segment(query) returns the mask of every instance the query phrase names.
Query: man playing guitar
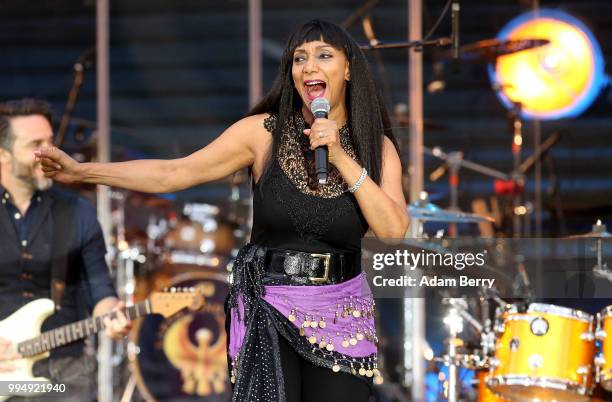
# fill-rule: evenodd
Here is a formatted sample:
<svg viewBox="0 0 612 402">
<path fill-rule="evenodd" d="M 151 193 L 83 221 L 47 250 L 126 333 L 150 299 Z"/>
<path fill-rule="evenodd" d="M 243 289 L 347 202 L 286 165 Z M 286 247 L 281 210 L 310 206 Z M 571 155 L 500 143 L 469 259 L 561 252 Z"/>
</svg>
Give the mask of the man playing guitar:
<svg viewBox="0 0 612 402">
<path fill-rule="evenodd" d="M 52 146 L 52 116 L 50 107 L 45 101 L 24 99 L 0 103 L 0 320 L 3 320 L 23 306 L 37 299 L 46 298 L 55 301 L 55 311 L 42 325 L 42 330 L 49 330 L 78 320 L 91 313 L 96 317 L 116 310 L 116 319 L 104 318 L 106 334 L 116 340 L 126 335 L 130 328 L 130 322 L 121 311 L 122 303 L 117 299 L 105 260 L 105 244 L 95 210 L 86 200 L 51 187 L 53 182 L 44 176 L 39 163 L 35 162 L 34 149 Z M 83 352 L 84 343 L 80 341 L 66 344 L 53 350 L 49 359 L 42 360 L 33 368 L 36 375 L 50 378 L 52 382 L 66 384 L 68 393 L 61 396 L 63 401 L 91 401 L 95 395 L 93 384 L 95 377 L 95 356 L 89 356 Z M 15 363 L 20 357 L 13 342 L 0 338 L 0 374 L 15 370 Z M 18 331 L 33 323 L 34 317 L 30 317 L 10 330 Z M 43 395 L 32 398 L 13 397 L 11 401 L 45 400 Z"/>
</svg>

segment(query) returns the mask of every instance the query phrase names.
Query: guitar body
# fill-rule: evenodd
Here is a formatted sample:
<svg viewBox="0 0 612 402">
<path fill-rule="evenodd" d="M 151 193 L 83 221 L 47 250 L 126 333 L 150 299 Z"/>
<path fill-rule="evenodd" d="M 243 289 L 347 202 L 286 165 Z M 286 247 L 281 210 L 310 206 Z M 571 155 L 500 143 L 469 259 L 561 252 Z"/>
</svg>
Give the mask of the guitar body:
<svg viewBox="0 0 612 402">
<path fill-rule="evenodd" d="M 52 300 L 48 299 L 38 299 L 27 304 L 0 322 L 0 337 L 10 340 L 14 346 L 25 340 L 36 337 L 40 334 L 40 329 L 45 319 L 54 313 L 54 304 Z M 7 373 L 0 373 L 0 381 L 14 382 L 19 381 L 30 381 L 49 382 L 49 379 L 42 377 L 34 377 L 32 371 L 34 363 L 39 360 L 50 356 L 48 352 L 29 358 L 24 358 L 9 362 L 15 366 L 15 370 Z M 8 396 L 0 396 L 0 402 L 8 399 Z M 14 394 L 10 396 L 16 396 L 20 394 Z"/>
<path fill-rule="evenodd" d="M 35 362 L 49 356 L 49 350 L 77 341 L 104 329 L 104 318 L 116 318 L 116 312 L 89 318 L 59 327 L 41 334 L 40 330 L 43 323 L 55 310 L 55 305 L 51 299 L 38 299 L 27 304 L 0 322 L 0 337 L 5 338 L 23 356 L 20 360 L 9 361 L 16 368 L 8 373 L 0 373 L 0 381 L 13 382 L 33 381 L 44 383 L 50 383 L 49 379 L 42 377 L 34 377 L 32 370 Z M 194 311 L 202 308 L 205 303 L 203 297 L 192 289 L 182 289 L 171 288 L 169 292 L 153 292 L 148 299 L 135 305 L 126 307 L 123 311 L 127 318 L 131 320 L 149 314 L 160 314 L 164 317 L 168 317 L 186 308 Z M 0 402 L 5 401 L 9 396 L 0 396 Z M 18 392 L 10 396 L 22 396 Z M 30 392 L 27 396 L 34 395 Z"/>
</svg>

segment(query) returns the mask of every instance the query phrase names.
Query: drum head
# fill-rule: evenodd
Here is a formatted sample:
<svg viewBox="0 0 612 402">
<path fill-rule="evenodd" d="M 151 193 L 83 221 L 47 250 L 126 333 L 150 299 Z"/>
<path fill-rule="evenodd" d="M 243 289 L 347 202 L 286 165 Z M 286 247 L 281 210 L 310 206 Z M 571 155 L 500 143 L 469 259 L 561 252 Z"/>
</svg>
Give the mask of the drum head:
<svg viewBox="0 0 612 402">
<path fill-rule="evenodd" d="M 228 291 L 228 287 L 224 275 L 204 272 L 192 272 L 177 276 L 171 281 L 170 286 L 181 287 L 197 287 L 203 294 L 207 304 L 198 313 L 182 312 L 166 320 L 161 315 L 149 315 L 138 321 L 131 334 L 130 365 L 136 378 L 139 391 L 147 400 L 164 401 L 190 401 L 223 402 L 231 400 L 231 388 L 229 380 L 226 350 L 227 338 L 224 324 L 225 318 L 223 306 Z"/>
</svg>

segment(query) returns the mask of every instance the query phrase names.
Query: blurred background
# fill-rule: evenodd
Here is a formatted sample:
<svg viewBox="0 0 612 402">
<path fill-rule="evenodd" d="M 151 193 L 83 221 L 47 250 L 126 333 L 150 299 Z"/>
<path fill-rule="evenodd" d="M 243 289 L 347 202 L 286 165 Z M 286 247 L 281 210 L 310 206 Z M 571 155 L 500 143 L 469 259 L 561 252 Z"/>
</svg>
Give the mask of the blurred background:
<svg viewBox="0 0 612 402">
<path fill-rule="evenodd" d="M 429 200 L 440 207 L 491 216 L 494 222 L 487 227 L 459 224 L 458 232 L 485 236 L 514 234 L 513 219 L 520 214 L 522 235 L 552 237 L 588 232 L 597 219 L 608 222 L 612 216 L 612 94 L 607 76 L 612 55 L 612 2 L 607 0 L 578 1 L 516 0 L 461 0 L 459 53 L 455 58 L 449 45 L 423 48 L 424 144 L 430 151 L 424 156 L 424 185 Z M 141 158 L 176 158 L 204 147 L 249 110 L 248 2 L 244 0 L 209 1 L 201 0 L 110 1 L 110 68 L 111 156 L 113 161 Z M 111 242 L 116 256 L 114 268 L 131 267 L 134 276 L 116 278 L 120 287 L 135 280 L 137 295 L 123 293 L 124 297 L 144 298 L 152 289 L 169 284 L 187 286 L 207 281 L 223 295 L 228 286 L 216 267 L 229 267 L 232 253 L 249 237 L 249 179 L 245 173 L 178 193 L 153 196 L 113 191 L 113 226 Z M 57 127 L 64 149 L 81 161 L 95 160 L 97 152 L 96 117 L 96 0 L 54 0 L 30 2 L 2 0 L 0 4 L 0 100 L 34 96 L 50 101 L 65 124 Z M 263 73 L 263 92 L 271 87 L 287 37 L 300 24 L 316 17 L 344 25 L 359 43 L 407 41 L 408 2 L 397 0 L 359 1 L 337 0 L 264 0 L 261 4 Z M 132 372 L 138 381 L 138 397 L 162 400 L 203 400 L 175 390 L 182 384 L 172 352 L 189 361 L 189 353 L 165 351 L 167 358 L 156 354 L 157 342 L 171 325 L 188 325 L 191 343 L 197 346 L 196 331 L 209 328 L 217 341 L 222 335 L 219 313 L 208 312 L 187 323 L 178 319 L 164 327 L 160 321 L 148 321 L 137 327 L 131 341 L 143 352 L 115 383 L 117 394 Z M 408 50 L 402 48 L 366 50 L 371 69 L 383 90 L 405 167 L 404 192 L 410 193 Z M 546 44 L 504 42 L 504 39 L 539 38 L 548 28 L 512 37 L 512 20 L 535 9 L 569 14 L 568 23 L 591 32 L 586 50 L 574 42 L 557 36 L 566 53 L 546 53 Z M 393 345 L 382 357 L 388 361 L 386 400 L 407 400 L 389 384 L 402 383 L 402 317 L 402 305 L 382 302 L 386 312 L 380 323 L 386 347 Z M 451 0 L 423 1 L 423 31 L 430 39 L 451 37 Z M 512 73 L 523 68 L 541 69 L 552 78 L 543 83 L 527 80 L 527 89 L 510 86 Z M 442 351 L 441 312 L 428 306 L 428 334 L 435 353 Z M 444 379 L 428 375 L 429 401 L 442 400 Z M 541 186 L 536 185 L 534 137 L 547 146 L 541 159 Z M 531 114 L 526 101 L 535 93 L 547 93 L 541 110 Z M 66 106 L 72 88 L 80 88 L 71 113 Z M 225 389 L 205 401 L 226 401 L 229 392 Z M 453 174 L 452 167 L 465 160 L 481 171 L 463 167 Z M 515 176 L 517 158 L 526 164 L 519 181 Z M 518 56 L 517 64 L 500 65 L 508 54 Z M 95 198 L 95 188 L 81 186 L 80 192 Z M 541 223 L 536 222 L 537 197 L 541 197 Z M 566 76 L 574 76 L 579 88 L 567 86 Z M 588 63 L 586 72 L 574 64 L 582 60 Z M 428 222 L 430 231 L 448 227 Z M 530 51 L 536 61 L 519 59 Z M 127 356 L 128 348 L 112 353 Z M 520 106 L 510 100 L 526 100 Z M 517 128 L 522 142 L 517 146 Z M 473 373 L 462 378 L 468 383 Z"/>
<path fill-rule="evenodd" d="M 248 5 L 246 1 L 131 1 L 110 2 L 110 64 L 112 160 L 181 156 L 203 147 L 248 111 Z M 1 100 L 29 96 L 51 100 L 58 114 L 62 114 L 73 79 L 73 66 L 80 58 L 91 64 L 95 53 L 87 53 L 95 44 L 95 4 L 94 0 L 27 2 L 3 0 L 0 18 Z M 443 151 L 463 151 L 464 158 L 508 173 L 512 169 L 511 134 L 507 110 L 499 100 L 490 79 L 487 60 L 464 59 L 458 64 L 448 60 L 448 48 L 427 47 L 424 52 L 424 87 L 425 147 L 439 146 Z M 551 235 L 587 230 L 595 217 L 610 217 L 612 192 L 611 167 L 612 137 L 608 135 L 612 113 L 612 96 L 607 85 L 581 116 L 541 122 L 542 139 L 561 130 L 560 141 L 549 150 L 550 160 L 543 168 L 544 230 Z M 350 19 L 364 5 L 378 40 L 401 41 L 407 38 L 407 2 L 396 0 L 366 1 L 266 1 L 262 2 L 263 91 L 269 88 L 275 76 L 281 51 L 291 31 L 300 23 L 316 17 L 347 24 L 349 32 L 362 43 L 367 43 L 361 18 Z M 525 0 L 461 1 L 460 43 L 464 45 L 496 37 L 505 23 L 534 7 L 533 2 Z M 408 62 L 406 49 L 386 49 L 367 52 L 372 68 L 385 92 L 389 111 L 404 110 L 408 100 Z M 86 67 L 82 89 L 66 133 L 65 148 L 90 156 L 95 123 L 95 62 Z M 540 1 L 540 7 L 568 12 L 590 28 L 603 51 L 604 62 L 610 60 L 611 2 L 603 1 Z M 464 169 L 460 170 L 459 201 L 466 210 L 475 197 L 487 200 L 494 195 L 491 178 Z M 230 195 L 226 183 L 205 186 L 176 195 L 182 199 L 197 199 L 215 202 Z M 448 177 L 443 175 L 435 181 L 427 180 L 425 186 L 440 205 L 448 207 Z M 424 33 L 431 28 L 440 15 L 447 1 L 430 0 L 424 4 Z M 524 157 L 532 153 L 532 122 L 524 121 Z M 407 163 L 407 132 L 395 118 L 396 136 L 403 141 L 403 160 Z M 450 35 L 450 12 L 432 35 L 438 37 Z M 440 160 L 426 156 L 425 178 L 440 165 Z M 526 198 L 530 198 L 534 186 L 528 174 Z"/>
</svg>

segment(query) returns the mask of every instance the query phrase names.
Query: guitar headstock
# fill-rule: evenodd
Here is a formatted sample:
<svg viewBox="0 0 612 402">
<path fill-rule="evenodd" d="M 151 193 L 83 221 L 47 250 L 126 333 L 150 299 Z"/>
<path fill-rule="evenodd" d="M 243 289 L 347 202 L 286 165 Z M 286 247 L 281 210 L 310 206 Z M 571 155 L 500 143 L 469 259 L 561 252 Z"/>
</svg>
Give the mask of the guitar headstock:
<svg viewBox="0 0 612 402">
<path fill-rule="evenodd" d="M 162 292 L 153 292 L 149 297 L 149 301 L 151 308 L 151 312 L 163 315 L 166 318 L 186 308 L 192 311 L 200 310 L 204 304 L 204 297 L 194 288 L 170 288 Z"/>
</svg>

